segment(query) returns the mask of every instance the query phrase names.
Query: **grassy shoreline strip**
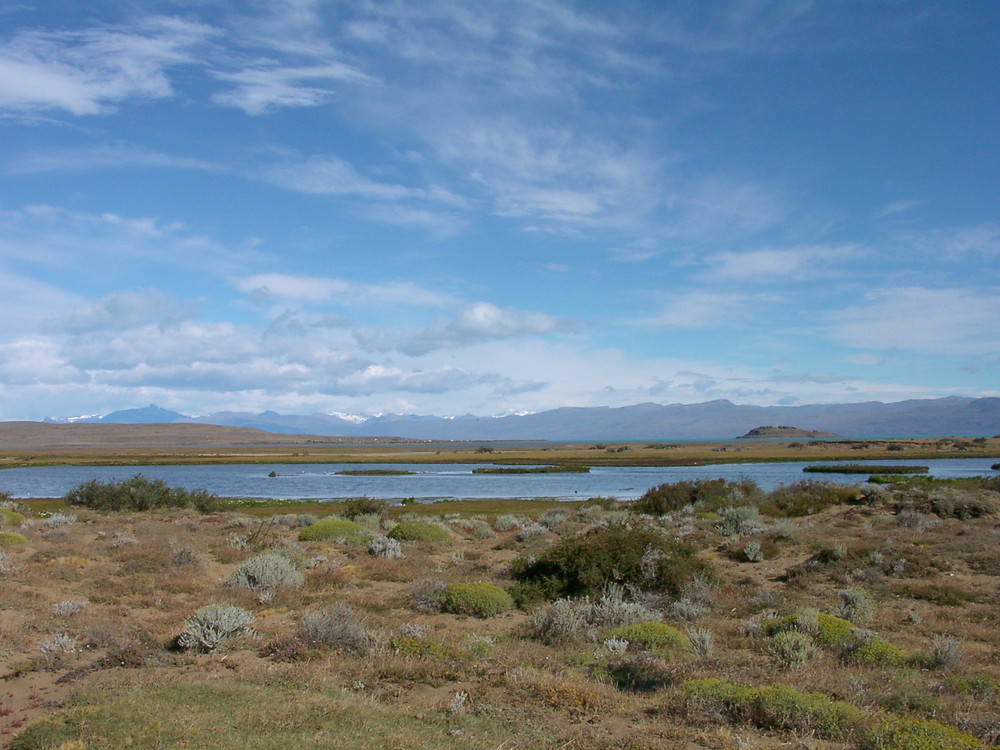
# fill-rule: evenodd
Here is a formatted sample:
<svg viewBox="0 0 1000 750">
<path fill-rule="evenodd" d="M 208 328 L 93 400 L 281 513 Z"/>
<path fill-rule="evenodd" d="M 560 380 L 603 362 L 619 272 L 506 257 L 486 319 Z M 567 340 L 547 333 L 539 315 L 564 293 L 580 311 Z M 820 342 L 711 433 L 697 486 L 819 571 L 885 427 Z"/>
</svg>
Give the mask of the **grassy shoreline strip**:
<svg viewBox="0 0 1000 750">
<path fill-rule="evenodd" d="M 916 474 L 929 472 L 929 466 L 905 465 L 865 465 L 857 464 L 827 465 L 812 465 L 804 467 L 802 471 L 808 473 L 857 474 Z"/>
<path fill-rule="evenodd" d="M 477 474 L 499 474 L 503 475 L 512 474 L 535 474 L 558 473 L 590 473 L 590 467 L 578 465 L 555 465 L 551 466 L 527 467 L 500 466 L 486 467 L 480 467 L 473 469 L 472 473 Z"/>
</svg>

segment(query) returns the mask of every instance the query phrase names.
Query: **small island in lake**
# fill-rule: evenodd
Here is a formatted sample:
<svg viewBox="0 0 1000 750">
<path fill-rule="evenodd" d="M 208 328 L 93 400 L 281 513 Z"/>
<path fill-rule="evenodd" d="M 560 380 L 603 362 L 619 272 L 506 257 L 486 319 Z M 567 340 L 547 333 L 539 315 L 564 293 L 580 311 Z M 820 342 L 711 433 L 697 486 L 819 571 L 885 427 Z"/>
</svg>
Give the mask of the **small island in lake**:
<svg viewBox="0 0 1000 750">
<path fill-rule="evenodd" d="M 790 426 L 760 426 L 750 430 L 745 434 L 735 439 L 755 439 L 778 438 L 835 438 L 840 436 L 838 435 L 823 431 L 815 430 L 809 431 Z"/>
</svg>

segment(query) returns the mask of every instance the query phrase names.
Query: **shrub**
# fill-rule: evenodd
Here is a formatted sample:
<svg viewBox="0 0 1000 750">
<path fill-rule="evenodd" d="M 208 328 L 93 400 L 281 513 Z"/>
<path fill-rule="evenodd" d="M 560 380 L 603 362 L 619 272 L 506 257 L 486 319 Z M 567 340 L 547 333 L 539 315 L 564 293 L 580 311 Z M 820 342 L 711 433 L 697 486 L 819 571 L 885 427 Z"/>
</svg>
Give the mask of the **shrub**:
<svg viewBox="0 0 1000 750">
<path fill-rule="evenodd" d="M 510 609 L 514 606 L 514 601 L 507 591 L 495 585 L 481 583 L 455 583 L 445 586 L 439 596 L 440 605 L 444 611 L 454 614 L 462 614 L 485 618 L 499 614 Z"/>
<path fill-rule="evenodd" d="M 290 588 L 296 588 L 302 585 L 304 577 L 286 557 L 277 553 L 265 553 L 248 559 L 241 564 L 233 574 L 230 580 L 230 585 L 258 592 L 274 592 L 281 589 Z"/>
<path fill-rule="evenodd" d="M 813 639 L 810 635 L 798 631 L 790 630 L 777 633 L 768 640 L 766 648 L 768 653 L 773 657 L 785 668 L 792 668 L 799 667 L 813 660 L 817 654 L 817 648 Z"/>
<path fill-rule="evenodd" d="M 837 610 L 837 616 L 859 625 L 864 625 L 870 622 L 875 612 L 875 604 L 863 589 L 849 588 L 841 591 L 841 603 Z"/>
<path fill-rule="evenodd" d="M 700 627 L 690 627 L 685 630 L 692 649 L 698 657 L 705 658 L 710 657 L 714 650 L 714 637 L 712 631 L 706 628 Z"/>
<path fill-rule="evenodd" d="M 814 481 L 801 481 L 781 486 L 769 493 L 760 505 L 761 512 L 769 516 L 788 517 L 796 517 L 814 514 L 833 506 L 853 501 L 859 491 L 854 487 Z"/>
<path fill-rule="evenodd" d="M 242 608 L 226 604 L 222 605 L 209 605 L 198 610 L 186 621 L 184 629 L 175 640 L 177 647 L 184 649 L 196 648 L 203 651 L 211 651 L 238 637 L 252 634 L 253 616 Z"/>
<path fill-rule="evenodd" d="M 606 669 L 608 675 L 618 689 L 630 692 L 650 692 L 668 686 L 673 679 L 669 669 L 651 654 L 644 652 L 613 661 Z"/>
<path fill-rule="evenodd" d="M 932 635 L 931 640 L 932 651 L 931 654 L 931 662 L 933 666 L 940 668 L 950 667 L 955 665 L 958 661 L 960 657 L 962 640 L 956 637 L 945 635 Z"/>
<path fill-rule="evenodd" d="M 344 503 L 340 512 L 345 518 L 353 520 L 357 516 L 370 514 L 379 515 L 383 514 L 389 506 L 389 502 L 383 499 L 364 497 L 349 500 Z"/>
<path fill-rule="evenodd" d="M 28 542 L 27 538 L 20 534 L 12 532 L 0 532 L 0 547 L 9 546 L 19 544 L 24 544 Z"/>
<path fill-rule="evenodd" d="M 731 683 L 721 678 L 705 678 L 687 681 L 681 688 L 684 693 L 694 698 L 718 704 L 739 719 L 764 729 L 780 729 L 813 733 L 822 738 L 842 739 L 853 735 L 862 724 L 864 715 L 860 709 L 842 701 L 836 701 L 818 692 L 802 692 L 781 684 L 758 687 L 752 687 Z"/>
<path fill-rule="evenodd" d="M 962 750 L 985 747 L 976 737 L 925 719 L 886 715 L 877 725 L 866 734 L 864 748 L 872 750 Z"/>
<path fill-rule="evenodd" d="M 907 654 L 899 647 L 883 639 L 867 633 L 858 633 L 854 642 L 845 648 L 844 660 L 851 664 L 901 667 L 909 664 L 911 660 Z"/>
<path fill-rule="evenodd" d="M 0 527 L 20 527 L 25 523 L 26 519 L 24 515 L 6 507 L 0 507 Z"/>
<path fill-rule="evenodd" d="M 727 507 L 719 509 L 720 520 L 715 525 L 715 530 L 724 536 L 756 534 L 762 532 L 765 527 L 760 517 L 759 510 L 754 506 L 739 506 L 737 507 Z"/>
<path fill-rule="evenodd" d="M 335 602 L 323 609 L 305 614 L 299 622 L 299 634 L 306 643 L 350 651 L 363 654 L 369 652 L 377 641 L 366 629 L 352 607 L 344 602 Z"/>
<path fill-rule="evenodd" d="M 538 609 L 532 615 L 529 622 L 529 631 L 531 636 L 548 645 L 552 645 L 572 641 L 583 637 L 589 625 L 584 607 L 581 607 L 579 602 L 569 599 L 559 599 L 546 606 Z"/>
<path fill-rule="evenodd" d="M 676 628 L 658 621 L 647 621 L 618 627 L 606 633 L 605 638 L 614 638 L 626 640 L 630 643 L 652 650 L 673 650 L 686 648 L 690 645 L 687 636 Z"/>
<path fill-rule="evenodd" d="M 402 550 L 401 544 L 398 540 L 389 538 L 381 535 L 377 535 L 369 540 L 368 547 L 369 554 L 378 557 L 393 559 L 400 559 L 404 556 Z"/>
<path fill-rule="evenodd" d="M 645 524 L 612 523 L 583 533 L 565 538 L 536 558 L 521 558 L 512 564 L 512 576 L 518 583 L 514 590 L 515 598 L 524 601 L 540 598 L 552 599 L 596 593 L 609 583 L 618 583 L 676 596 L 692 575 L 699 573 L 710 579 L 715 577 L 707 563 L 697 559 L 693 548 L 681 542 L 668 539 L 656 529 Z"/>
<path fill-rule="evenodd" d="M 369 533 L 361 526 L 351 521 L 339 519 L 325 519 L 302 529 L 299 534 L 299 541 L 321 541 L 340 540 L 352 543 L 358 543 L 368 537 Z"/>
<path fill-rule="evenodd" d="M 43 521 L 43 525 L 49 528 L 57 528 L 62 526 L 69 525 L 76 522 L 77 518 L 75 514 L 54 513 Z"/>
<path fill-rule="evenodd" d="M 52 607 L 53 614 L 58 617 L 71 617 L 82 611 L 90 602 L 86 599 L 81 600 L 66 600 L 55 603 Z"/>
<path fill-rule="evenodd" d="M 767 618 L 761 622 L 761 629 L 767 635 L 775 635 L 781 632 L 796 630 L 813 635 L 819 643 L 824 645 L 837 646 L 842 645 L 850 641 L 855 625 L 848 620 L 823 613 L 809 613 L 805 611 L 779 618 Z"/>
<path fill-rule="evenodd" d="M 68 492 L 64 498 L 68 505 L 81 506 L 96 510 L 113 511 L 141 511 L 166 507 L 195 509 L 203 513 L 214 512 L 219 509 L 221 502 L 217 496 L 204 490 L 190 490 L 169 487 L 161 480 L 150 480 L 139 474 L 120 482 L 111 481 L 106 483 L 94 479 L 83 483 Z"/>
<path fill-rule="evenodd" d="M 662 515 L 679 510 L 688 505 L 697 505 L 699 510 L 712 511 L 739 499 L 752 500 L 760 496 L 760 488 L 749 479 L 733 482 L 722 479 L 713 480 L 696 480 L 662 484 L 652 488 L 628 506 L 633 512 L 650 515 Z"/>
<path fill-rule="evenodd" d="M 413 520 L 400 522 L 388 533 L 388 537 L 402 541 L 414 541 L 444 543 L 449 543 L 453 540 L 447 530 L 433 523 Z"/>
</svg>

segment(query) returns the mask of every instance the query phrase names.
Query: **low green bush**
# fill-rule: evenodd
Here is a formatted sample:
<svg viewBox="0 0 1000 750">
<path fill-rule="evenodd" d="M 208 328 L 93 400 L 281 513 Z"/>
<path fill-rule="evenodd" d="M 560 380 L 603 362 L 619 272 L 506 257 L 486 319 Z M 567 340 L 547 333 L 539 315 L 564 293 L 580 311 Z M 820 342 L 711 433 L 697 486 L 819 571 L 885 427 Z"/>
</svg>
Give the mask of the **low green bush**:
<svg viewBox="0 0 1000 750">
<path fill-rule="evenodd" d="M 20 534 L 12 532 L 0 532 L 0 547 L 9 546 L 19 544 L 24 544 L 28 542 L 27 538 Z"/>
<path fill-rule="evenodd" d="M 346 518 L 352 520 L 358 516 L 373 514 L 380 515 L 384 513 L 389 505 L 387 500 L 376 498 L 362 497 L 349 500 L 344 503 L 339 513 Z M 404 474 L 412 472 L 399 472 Z"/>
<path fill-rule="evenodd" d="M 875 637 L 862 638 L 858 643 L 848 647 L 845 653 L 845 661 L 851 664 L 901 667 L 908 665 L 911 661 L 910 656 L 901 648 L 881 638 Z"/>
<path fill-rule="evenodd" d="M 859 708 L 845 702 L 834 700 L 819 692 L 802 692 L 781 684 L 757 687 L 735 684 L 721 678 L 705 678 L 687 681 L 681 689 L 684 694 L 694 698 L 718 704 L 732 714 L 734 718 L 764 729 L 781 729 L 799 732 L 808 732 L 825 739 L 846 739 L 856 734 L 862 725 L 864 714 Z"/>
<path fill-rule="evenodd" d="M 340 519 L 325 519 L 302 529 L 299 534 L 299 541 L 318 541 L 341 540 L 348 542 L 358 543 L 367 539 L 371 535 L 362 526 L 351 521 Z"/>
<path fill-rule="evenodd" d="M 801 613 L 797 613 L 782 617 L 767 618 L 761 622 L 761 626 L 764 633 L 769 636 L 782 632 L 792 630 L 798 630 L 812 634 L 820 644 L 831 646 L 840 646 L 850 641 L 855 625 L 846 619 L 823 613 L 815 613 L 815 621 Z"/>
<path fill-rule="evenodd" d="M 800 481 L 790 484 L 781 486 L 766 495 L 759 506 L 761 514 L 776 517 L 797 517 L 815 514 L 827 508 L 852 502 L 859 492 L 856 487 L 813 481 Z"/>
<path fill-rule="evenodd" d="M 866 734 L 864 747 L 868 750 L 966 750 L 985 747 L 978 739 L 971 735 L 933 721 L 916 718 L 887 715 L 873 728 Z"/>
<path fill-rule="evenodd" d="M 630 643 L 652 650 L 668 650 L 685 649 L 690 646 L 687 636 L 676 628 L 658 621 L 645 621 L 639 623 L 617 627 L 607 632 L 604 637 L 626 640 Z"/>
<path fill-rule="evenodd" d="M 149 480 L 140 473 L 128 479 L 118 482 L 112 481 L 105 483 L 94 479 L 84 482 L 68 492 L 64 498 L 67 504 L 105 511 L 144 511 L 156 508 L 190 508 L 204 513 L 215 512 L 223 505 L 219 497 L 204 490 L 187 490 L 183 488 L 170 487 L 161 480 Z"/>
<path fill-rule="evenodd" d="M 614 522 L 580 534 L 566 537 L 536 557 L 524 557 L 512 562 L 511 573 L 517 583 L 512 591 L 516 600 L 522 603 L 540 599 L 553 599 L 597 594 L 611 583 L 635 586 L 640 589 L 676 596 L 680 594 L 685 584 L 696 574 L 711 582 L 715 577 L 711 566 L 697 557 L 694 548 L 680 541 L 669 539 L 658 530 L 642 522 Z"/>
<path fill-rule="evenodd" d="M 447 530 L 433 523 L 422 521 L 412 520 L 399 523 L 388 533 L 388 537 L 402 541 L 414 541 L 444 543 L 451 543 L 452 539 Z"/>
<path fill-rule="evenodd" d="M 0 527 L 19 527 L 25 522 L 26 518 L 24 515 L 6 507 L 0 507 Z"/>
<path fill-rule="evenodd" d="M 441 608 L 447 613 L 469 615 L 482 618 L 488 618 L 513 608 L 514 602 L 510 594 L 502 588 L 491 584 L 479 582 L 480 583 L 453 583 L 446 586 L 441 592 L 438 599 Z"/>
</svg>

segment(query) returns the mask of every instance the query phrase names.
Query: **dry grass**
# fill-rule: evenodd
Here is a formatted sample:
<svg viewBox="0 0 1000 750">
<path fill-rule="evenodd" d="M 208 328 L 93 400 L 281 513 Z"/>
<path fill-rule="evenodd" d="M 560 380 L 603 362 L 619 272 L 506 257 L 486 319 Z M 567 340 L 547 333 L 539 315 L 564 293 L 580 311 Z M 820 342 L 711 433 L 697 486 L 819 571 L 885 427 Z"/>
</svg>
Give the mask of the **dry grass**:
<svg viewBox="0 0 1000 750">
<path fill-rule="evenodd" d="M 509 588 L 511 562 L 525 554 L 539 554 L 565 537 L 619 516 L 620 512 L 562 504 L 568 516 L 561 523 L 520 541 L 516 527 L 482 539 L 451 518 L 452 546 L 402 542 L 403 559 L 374 558 L 364 545 L 298 540 L 298 529 L 276 524 L 268 535 L 234 546 L 256 522 L 249 514 L 202 515 L 178 509 L 120 516 L 80 510 L 76 521 L 52 529 L 37 513 L 45 504 L 29 502 L 28 544 L 7 548 L 0 598 L 0 746 L 27 729 L 15 748 L 123 746 L 127 738 L 162 746 L 221 747 L 704 747 L 858 747 L 857 731 L 814 739 L 805 720 L 765 724 L 684 696 L 683 684 L 707 677 L 747 686 L 779 684 L 857 706 L 868 727 L 890 714 L 928 720 L 970 733 L 987 745 L 1000 739 L 1000 647 L 997 568 L 992 563 L 1000 518 L 941 519 L 913 524 L 900 516 L 909 489 L 892 488 L 874 505 L 832 507 L 815 515 L 783 521 L 780 534 L 767 529 L 751 538 L 775 541 L 766 559 L 754 563 L 728 553 L 730 542 L 716 531 L 717 517 L 674 514 L 654 522 L 668 538 L 682 537 L 713 565 L 719 582 L 681 592 L 688 603 L 680 608 L 661 596 L 641 601 L 677 629 L 704 628 L 713 635 L 710 655 L 688 648 L 614 653 L 603 643 L 604 629 L 545 644 L 532 636 L 531 611 L 509 610 L 488 619 L 444 613 L 431 595 L 448 583 L 483 582 Z M 836 615 L 846 590 L 863 590 L 875 606 L 865 627 L 905 656 L 905 661 L 860 663 L 810 633 L 811 610 Z M 254 615 L 253 633 L 206 654 L 170 647 L 191 614 L 210 604 L 233 604 Z M 300 587 L 251 592 L 227 584 L 243 561 L 270 551 L 288 558 L 305 576 Z M 804 638 L 816 640 L 805 665 L 783 655 L 759 622 L 795 614 Z M 447 504 L 447 514 L 541 516 L 552 504 Z M 323 638 L 315 637 L 317 612 L 322 614 Z M 299 511 L 323 515 L 313 503 Z"/>
</svg>

